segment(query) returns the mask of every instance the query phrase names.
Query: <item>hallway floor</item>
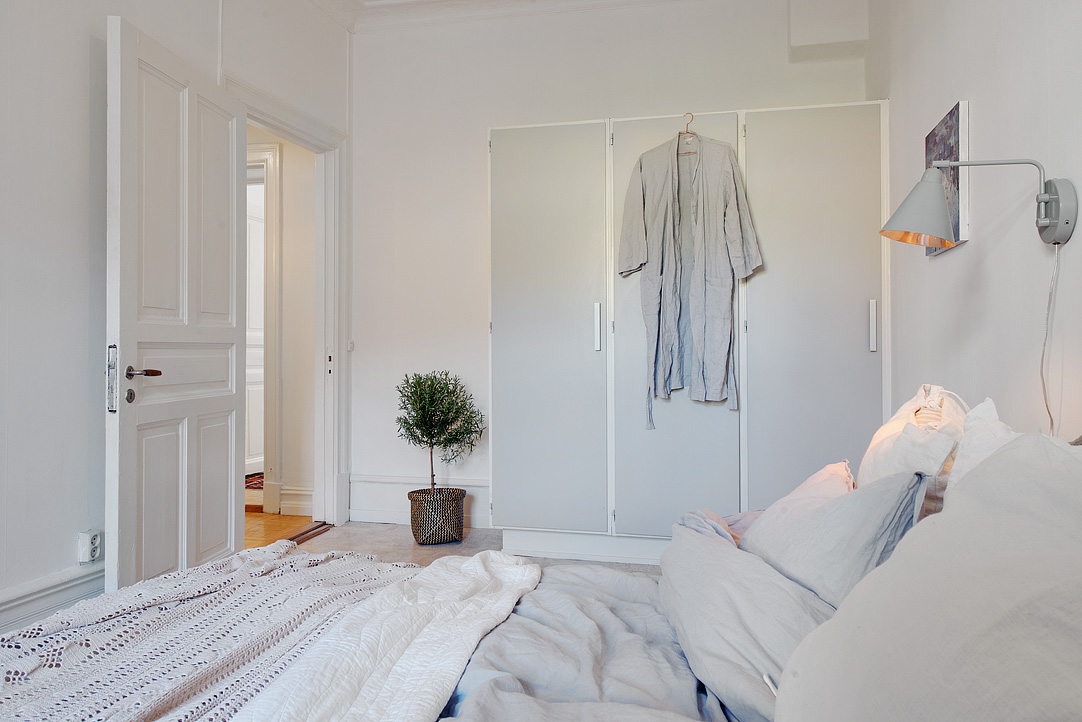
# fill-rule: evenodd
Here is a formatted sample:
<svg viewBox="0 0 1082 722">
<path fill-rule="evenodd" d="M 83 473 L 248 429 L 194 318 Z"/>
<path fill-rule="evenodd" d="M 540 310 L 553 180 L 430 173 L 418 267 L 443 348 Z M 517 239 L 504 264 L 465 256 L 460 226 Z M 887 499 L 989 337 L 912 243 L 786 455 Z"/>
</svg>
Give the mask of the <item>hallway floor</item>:
<svg viewBox="0 0 1082 722">
<path fill-rule="evenodd" d="M 299 516 L 245 512 L 245 548 L 264 546 L 280 539 L 288 539 L 298 534 L 306 527 L 312 523 L 312 516 Z"/>
</svg>

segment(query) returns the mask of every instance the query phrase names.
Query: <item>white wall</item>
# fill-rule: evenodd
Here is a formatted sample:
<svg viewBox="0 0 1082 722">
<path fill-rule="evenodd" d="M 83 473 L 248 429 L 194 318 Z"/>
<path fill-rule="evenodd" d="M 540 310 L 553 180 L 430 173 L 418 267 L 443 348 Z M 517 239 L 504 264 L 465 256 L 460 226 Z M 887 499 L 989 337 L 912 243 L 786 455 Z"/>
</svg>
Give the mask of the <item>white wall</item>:
<svg viewBox="0 0 1082 722">
<path fill-rule="evenodd" d="M 790 43 L 794 46 L 803 46 L 867 40 L 868 28 L 868 9 L 866 0 L 789 0 L 790 22 Z"/>
<path fill-rule="evenodd" d="M 311 151 L 261 130 L 249 126 L 248 143 L 281 143 L 282 195 L 282 239 L 280 317 L 281 370 L 280 391 L 280 462 L 276 480 L 282 484 L 282 514 L 311 515 L 315 457 L 314 437 L 317 360 L 321 352 L 316 339 L 317 302 L 322 296 L 317 290 L 316 247 L 316 157 Z"/>
<path fill-rule="evenodd" d="M 120 14 L 212 78 L 218 71 L 220 40 L 226 57 L 245 57 L 262 38 L 247 35 L 233 9 L 238 0 L 224 0 L 225 13 L 236 21 L 220 33 L 219 0 L 80 0 L 0 2 L 0 225 L 0 550 L 0 627 L 16 613 L 19 600 L 81 571 L 76 566 L 77 532 L 104 524 L 105 187 L 105 108 L 106 16 Z M 349 32 L 326 23 L 326 15 L 308 3 L 276 0 L 259 6 L 293 8 L 281 21 L 259 16 L 287 38 L 298 15 L 316 18 L 301 39 L 288 45 L 289 61 L 300 77 L 321 79 L 301 92 L 292 84 L 271 85 L 242 65 L 234 73 L 290 105 L 300 105 L 327 125 L 341 123 L 348 67 L 323 67 L 331 46 L 338 57 L 347 57 Z"/>
<path fill-rule="evenodd" d="M 1082 144 L 1078 140 L 1078 119 L 1082 111 L 1082 85 L 1073 81 L 1072 69 L 1082 65 L 1082 46 L 1067 28 L 1082 27 L 1082 4 L 1052 0 L 909 0 L 903 3 L 871 0 L 868 75 L 868 97 L 890 96 L 891 209 L 895 209 L 922 174 L 924 136 L 959 99 L 970 101 L 970 146 L 972 159 L 1031 157 L 1043 162 L 1050 177 L 1064 177 L 1082 185 Z M 1040 241 L 1033 224 L 1038 173 L 1031 167 L 974 169 L 971 174 L 971 241 L 938 257 L 926 258 L 921 248 L 892 243 L 892 279 L 894 319 L 894 395 L 897 402 L 912 396 L 920 382 L 940 383 L 960 394 L 972 405 L 992 396 L 1004 421 L 1019 430 L 1048 429 L 1039 380 L 1039 365 L 1049 282 L 1053 268 L 1054 250 Z M 1059 287 L 1054 314 L 1048 380 L 1053 413 L 1066 439 L 1082 434 L 1082 240 L 1079 234 L 1062 249 Z"/>
<path fill-rule="evenodd" d="M 353 338 L 358 342 L 352 358 L 352 478 L 422 483 L 427 471 L 426 451 L 409 446 L 396 436 L 397 397 L 394 388 L 405 373 L 445 368 L 460 376 L 488 415 L 489 240 L 486 132 L 492 126 L 842 101 L 863 99 L 863 63 L 859 59 L 794 65 L 788 62 L 788 1 L 693 0 L 624 9 L 504 18 L 405 30 L 358 33 L 354 40 L 355 166 Z M 469 459 L 436 472 L 443 480 L 488 482 L 489 449 L 484 439 Z M 364 502 L 355 482 L 351 509 Z"/>
</svg>

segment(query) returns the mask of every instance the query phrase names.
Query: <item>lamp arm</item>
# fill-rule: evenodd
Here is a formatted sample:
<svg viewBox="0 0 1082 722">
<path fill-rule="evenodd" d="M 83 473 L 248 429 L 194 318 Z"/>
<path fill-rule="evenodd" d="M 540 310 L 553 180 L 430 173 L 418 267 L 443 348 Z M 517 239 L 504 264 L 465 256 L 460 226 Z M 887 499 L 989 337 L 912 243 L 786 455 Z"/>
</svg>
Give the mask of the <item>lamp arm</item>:
<svg viewBox="0 0 1082 722">
<path fill-rule="evenodd" d="M 1045 170 L 1041 163 L 1032 159 L 1006 159 L 1002 160 L 968 161 L 951 161 L 939 160 L 933 161 L 932 166 L 936 168 L 966 166 L 987 166 L 1010 165 L 1033 165 L 1038 169 L 1040 180 L 1040 192 L 1044 193 L 1045 177 L 1046 179 Z"/>
<path fill-rule="evenodd" d="M 1005 159 L 1001 160 L 965 161 L 947 161 L 941 160 L 933 161 L 932 166 L 937 168 L 967 166 L 1035 165 L 1039 173 L 1039 188 L 1036 200 L 1038 204 L 1038 226 L 1047 226 L 1049 222 L 1046 210 L 1046 204 L 1049 198 L 1045 188 L 1045 169 L 1041 163 L 1033 159 Z"/>
</svg>

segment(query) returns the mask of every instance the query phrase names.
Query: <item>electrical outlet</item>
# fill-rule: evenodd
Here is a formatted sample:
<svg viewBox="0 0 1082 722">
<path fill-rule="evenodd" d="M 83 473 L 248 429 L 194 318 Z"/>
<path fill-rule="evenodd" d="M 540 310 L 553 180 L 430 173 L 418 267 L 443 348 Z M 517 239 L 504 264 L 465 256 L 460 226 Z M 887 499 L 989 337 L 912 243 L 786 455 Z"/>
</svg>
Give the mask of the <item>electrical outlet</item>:
<svg viewBox="0 0 1082 722">
<path fill-rule="evenodd" d="M 78 561 L 82 564 L 87 564 L 99 561 L 103 558 L 103 532 L 99 530 L 88 530 L 79 534 L 78 543 Z"/>
</svg>

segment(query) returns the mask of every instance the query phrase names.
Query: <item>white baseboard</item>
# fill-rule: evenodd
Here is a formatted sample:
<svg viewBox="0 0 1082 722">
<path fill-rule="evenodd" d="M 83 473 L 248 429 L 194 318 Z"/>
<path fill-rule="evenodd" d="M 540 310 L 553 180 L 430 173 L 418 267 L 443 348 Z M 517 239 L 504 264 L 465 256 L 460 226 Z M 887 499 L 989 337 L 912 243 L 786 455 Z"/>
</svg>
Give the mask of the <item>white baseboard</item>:
<svg viewBox="0 0 1082 722">
<path fill-rule="evenodd" d="M 104 592 L 104 582 L 105 566 L 103 561 L 98 563 L 74 567 L 0 591 L 0 633 L 22 628 L 48 616 L 57 611 L 68 607 L 81 600 L 98 596 Z"/>
<path fill-rule="evenodd" d="M 428 477 L 350 475 L 349 521 L 410 524 L 410 504 L 407 494 L 410 490 L 427 487 L 430 483 Z M 439 486 L 462 488 L 467 490 L 464 509 L 464 524 L 471 528 L 491 528 L 491 516 L 489 506 L 489 484 L 488 480 L 468 479 L 439 480 Z"/>
<path fill-rule="evenodd" d="M 280 489 L 280 514 L 285 515 L 312 516 L 313 504 L 313 489 L 308 487 L 297 487 L 282 485 Z M 264 492 L 268 487 L 265 483 Z"/>
<path fill-rule="evenodd" d="M 670 543 L 669 539 L 649 538 L 532 530 L 503 529 L 503 551 L 514 555 L 592 561 L 619 562 L 641 564 L 658 564 L 662 553 Z"/>
</svg>

